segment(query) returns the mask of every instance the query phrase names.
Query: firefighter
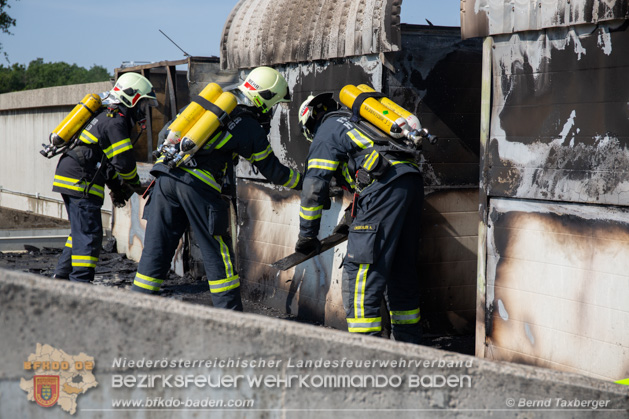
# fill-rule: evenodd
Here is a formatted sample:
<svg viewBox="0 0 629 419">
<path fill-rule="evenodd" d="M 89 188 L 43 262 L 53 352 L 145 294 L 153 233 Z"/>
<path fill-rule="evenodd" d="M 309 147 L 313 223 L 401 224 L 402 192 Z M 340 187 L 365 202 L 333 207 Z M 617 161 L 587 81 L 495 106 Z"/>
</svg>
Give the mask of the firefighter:
<svg viewBox="0 0 629 419">
<path fill-rule="evenodd" d="M 267 140 L 268 130 L 274 104 L 290 101 L 288 86 L 283 76 L 277 70 L 267 67 L 258 67 L 250 72 L 245 81 L 233 91 L 239 103 L 230 114 L 230 121 L 222 131 L 216 147 L 208 153 L 202 148 L 194 154 L 191 162 L 172 168 L 163 163 L 163 157 L 158 159 L 151 172 L 156 178 L 151 188 L 143 216 L 147 221 L 144 240 L 144 246 L 132 290 L 152 294 L 158 293 L 163 282 L 166 278 L 179 241 L 186 229 L 190 227 L 200 248 L 214 307 L 243 311 L 239 276 L 235 268 L 228 230 L 229 201 L 222 197 L 224 179 L 228 176 L 234 160 L 239 155 L 251 162 L 265 178 L 276 184 L 293 189 L 301 189 L 302 175 L 280 163 Z"/>
<path fill-rule="evenodd" d="M 96 264 L 99 258 L 103 235 L 101 208 L 104 200 L 105 184 L 109 187 L 112 201 L 117 206 L 123 206 L 133 192 L 141 190 L 130 134 L 132 128 L 135 123 L 143 124 L 149 107 L 157 105 L 153 87 L 149 80 L 136 73 L 126 73 L 121 75 L 105 100 L 92 119 L 79 135 L 75 147 L 69 147 L 60 158 L 54 175 L 53 191 L 61 193 L 68 215 L 71 227 L 71 232 L 57 265 L 54 277 L 60 279 L 69 279 L 76 282 L 93 282 Z"/>
<path fill-rule="evenodd" d="M 353 216 L 334 230 L 348 230 L 347 254 L 344 260 L 343 283 L 343 298 L 349 332 L 380 336 L 382 328 L 381 302 L 385 296 L 390 313 L 392 332 L 395 340 L 418 343 L 421 337 L 419 303 L 419 287 L 416 263 L 419 240 L 420 219 L 423 197 L 423 180 L 418 166 L 409 155 L 376 142 L 352 117 L 352 113 L 345 108 L 341 109 L 329 92 L 315 97 L 311 96 L 300 106 L 299 123 L 306 138 L 311 141 L 301 196 L 300 231 L 295 250 L 306 255 L 320 250 L 318 237 L 322 213 L 329 204 L 329 187 L 332 180 L 345 189 L 359 193 L 354 201 Z"/>
</svg>

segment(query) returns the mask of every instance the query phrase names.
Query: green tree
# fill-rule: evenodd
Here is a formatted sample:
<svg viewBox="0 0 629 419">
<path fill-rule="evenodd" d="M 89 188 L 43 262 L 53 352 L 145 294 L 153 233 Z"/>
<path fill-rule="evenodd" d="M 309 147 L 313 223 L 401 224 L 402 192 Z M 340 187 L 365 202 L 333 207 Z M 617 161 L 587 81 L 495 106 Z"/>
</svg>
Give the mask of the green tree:
<svg viewBox="0 0 629 419">
<path fill-rule="evenodd" d="M 0 31 L 10 35 L 11 33 L 9 29 L 16 24 L 16 20 L 12 18 L 6 13 L 5 9 L 10 8 L 10 5 L 8 5 L 8 0 L 0 0 Z M 3 47 L 1 42 L 0 44 L 0 52 L 2 52 L 6 59 L 7 57 L 7 53 L 2 51 Z"/>
<path fill-rule="evenodd" d="M 104 67 L 95 65 L 88 70 L 75 64 L 71 65 L 64 62 L 46 63 L 40 58 L 30 62 L 27 68 L 20 64 L 15 64 L 10 67 L 5 67 L 0 64 L 0 93 L 49 87 L 105 81 L 109 80 L 111 76 Z"/>
<path fill-rule="evenodd" d="M 0 93 L 4 93 L 24 90 L 26 85 L 25 82 L 25 69 L 24 65 L 18 64 L 14 64 L 10 67 L 5 67 L 2 65 L 0 65 Z"/>
</svg>

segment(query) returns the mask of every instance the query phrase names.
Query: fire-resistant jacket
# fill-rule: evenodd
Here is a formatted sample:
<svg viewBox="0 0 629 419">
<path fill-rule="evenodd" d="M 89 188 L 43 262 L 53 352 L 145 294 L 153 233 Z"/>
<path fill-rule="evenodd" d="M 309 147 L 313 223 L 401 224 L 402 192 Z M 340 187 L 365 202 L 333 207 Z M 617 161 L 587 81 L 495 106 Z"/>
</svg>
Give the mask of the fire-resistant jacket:
<svg viewBox="0 0 629 419">
<path fill-rule="evenodd" d="M 211 190 L 221 193 L 224 179 L 233 160 L 239 155 L 253 164 L 265 178 L 272 182 L 292 189 L 301 187 L 301 174 L 297 171 L 284 166 L 275 155 L 267 139 L 267 134 L 252 114 L 239 104 L 230 115 L 231 122 L 227 125 L 227 129 L 219 131 L 210 138 L 203 147 L 195 153 L 190 162 L 181 165 L 175 168 L 170 168 L 164 161 L 163 156 L 158 159 L 151 172 L 155 176 L 163 174 L 176 178 L 180 181 L 198 188 Z"/>
<path fill-rule="evenodd" d="M 380 147 L 355 123 L 350 121 L 352 114 L 344 109 L 325 116 L 317 130 L 309 150 L 301 197 L 300 220 L 300 236 L 309 237 L 316 237 L 319 231 L 321 219 L 325 203 L 329 201 L 329 186 L 333 177 L 338 185 L 353 192 L 355 185 L 355 173 L 361 167 L 368 169 L 377 167 L 380 163 L 380 159 L 386 159 L 390 165 L 382 175 L 361 191 L 361 195 L 372 193 L 384 187 L 395 178 L 407 173 L 419 173 L 419 169 L 416 163 L 410 159 L 397 158 L 382 150 L 387 147 Z"/>
<path fill-rule="evenodd" d="M 88 196 L 95 198 L 102 203 L 104 196 L 104 184 L 113 189 L 120 185 L 121 179 L 130 184 L 139 184 L 136 162 L 132 150 L 132 143 L 130 139 L 131 122 L 118 110 L 111 112 L 103 107 L 79 135 L 79 144 L 71 150 L 64 153 L 59 160 L 54 177 L 53 191 L 77 197 Z"/>
</svg>

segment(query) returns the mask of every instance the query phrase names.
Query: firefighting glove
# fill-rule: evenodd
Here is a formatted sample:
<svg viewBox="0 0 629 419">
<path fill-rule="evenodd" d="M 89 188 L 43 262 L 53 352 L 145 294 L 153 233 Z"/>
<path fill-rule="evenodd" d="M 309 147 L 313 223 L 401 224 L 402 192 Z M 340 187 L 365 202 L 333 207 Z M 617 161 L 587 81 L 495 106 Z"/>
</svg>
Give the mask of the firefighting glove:
<svg viewBox="0 0 629 419">
<path fill-rule="evenodd" d="M 295 246 L 295 251 L 303 254 L 308 255 L 312 253 L 319 252 L 321 248 L 321 244 L 319 240 L 315 237 L 306 237 L 299 235 L 298 240 Z"/>
<path fill-rule="evenodd" d="M 120 188 L 112 189 L 110 192 L 110 196 L 112 200 L 113 205 L 118 208 L 124 207 L 126 203 L 133 194 L 135 192 L 127 185 L 123 184 Z"/>
<path fill-rule="evenodd" d="M 350 226 L 353 220 L 352 213 L 352 205 L 350 204 L 345 210 L 345 212 L 341 220 L 338 224 L 334 229 L 332 233 L 335 234 L 339 234 L 348 235 Z"/>
</svg>

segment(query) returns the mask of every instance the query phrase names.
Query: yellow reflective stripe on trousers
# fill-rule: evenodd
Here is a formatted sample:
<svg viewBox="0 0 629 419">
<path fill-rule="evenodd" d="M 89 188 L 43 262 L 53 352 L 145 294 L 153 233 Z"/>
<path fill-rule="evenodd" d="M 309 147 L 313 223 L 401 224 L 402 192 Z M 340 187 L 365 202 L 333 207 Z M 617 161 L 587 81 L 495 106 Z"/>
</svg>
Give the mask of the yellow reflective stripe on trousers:
<svg viewBox="0 0 629 419">
<path fill-rule="evenodd" d="M 414 324 L 419 322 L 420 318 L 420 308 L 404 311 L 390 311 L 391 321 L 392 324 Z"/>
<path fill-rule="evenodd" d="M 109 147 L 103 150 L 108 159 L 110 159 L 119 154 L 125 151 L 132 149 L 132 144 L 129 138 L 125 139 L 113 144 Z"/>
<path fill-rule="evenodd" d="M 253 153 L 247 160 L 250 162 L 258 162 L 263 160 L 272 154 L 272 149 L 270 145 L 263 151 L 257 153 Z"/>
<path fill-rule="evenodd" d="M 357 129 L 353 129 L 347 133 L 351 140 L 358 145 L 361 149 L 365 149 L 374 146 L 374 142 Z"/>
<path fill-rule="evenodd" d="M 306 220 L 313 220 L 321 218 L 323 209 L 323 205 L 319 205 L 321 206 L 313 207 L 300 207 L 300 214 L 299 212 L 300 217 Z"/>
<path fill-rule="evenodd" d="M 127 173 L 120 173 L 120 176 L 123 178 L 121 179 L 128 180 L 133 179 L 137 174 L 137 165 L 131 172 Z"/>
<path fill-rule="evenodd" d="M 162 279 L 159 279 L 138 273 L 137 272 L 134 281 L 134 285 L 141 288 L 153 291 L 158 291 L 163 281 Z"/>
<path fill-rule="evenodd" d="M 336 170 L 340 162 L 336 161 L 332 161 L 323 159 L 310 159 L 312 160 L 308 160 L 307 170 L 308 168 L 308 170 L 312 168 L 325 170 L 334 171 Z"/>
<path fill-rule="evenodd" d="M 219 242 L 221 254 L 225 268 L 226 277 L 229 278 L 235 276 L 234 268 L 233 267 L 230 256 L 229 249 L 226 243 L 225 243 L 220 235 L 214 235 L 213 237 Z"/>
<path fill-rule="evenodd" d="M 219 192 L 221 192 L 221 188 L 214 178 L 212 174 L 208 171 L 203 170 L 199 169 L 190 169 L 183 167 L 179 167 L 183 170 L 189 173 L 200 180 Z"/>
<path fill-rule="evenodd" d="M 374 332 L 381 331 L 382 326 L 382 322 L 381 317 L 371 318 L 365 318 L 358 317 L 354 318 L 347 318 L 348 327 L 348 331 L 355 333 Z"/>
<path fill-rule="evenodd" d="M 629 378 L 625 379 L 619 380 L 614 383 L 624 385 L 629 385 Z"/>
<path fill-rule="evenodd" d="M 95 267 L 97 262 L 98 262 L 98 257 L 86 256 L 74 255 L 73 254 L 71 258 L 72 260 L 72 266 L 75 267 Z"/>
<path fill-rule="evenodd" d="M 80 135 L 79 137 L 80 141 L 81 141 L 87 144 L 94 144 L 98 143 L 98 138 L 97 138 L 86 130 L 83 130 Z"/>
<path fill-rule="evenodd" d="M 56 175 L 54 177 L 53 186 L 55 186 L 75 191 L 84 192 L 88 184 L 84 181 L 80 181 L 79 179 L 75 179 Z M 98 185 L 92 185 L 89 191 L 89 193 L 104 199 L 104 188 Z"/>
<path fill-rule="evenodd" d="M 218 293 L 226 291 L 240 287 L 239 275 L 235 275 L 225 279 L 213 281 L 208 281 L 211 294 L 212 293 Z"/>
<path fill-rule="evenodd" d="M 367 275 L 370 265 L 371 264 L 360 264 L 355 283 L 354 306 L 354 316 L 358 318 L 364 316 L 364 306 L 365 292 L 367 279 Z"/>
<path fill-rule="evenodd" d="M 65 244 L 65 248 L 66 247 L 72 248 L 72 236 L 68 236 L 67 240 Z"/>
<path fill-rule="evenodd" d="M 287 182 L 281 186 L 287 187 L 291 189 L 295 188 L 298 184 L 301 176 L 300 172 L 290 169 L 290 176 Z"/>
</svg>

